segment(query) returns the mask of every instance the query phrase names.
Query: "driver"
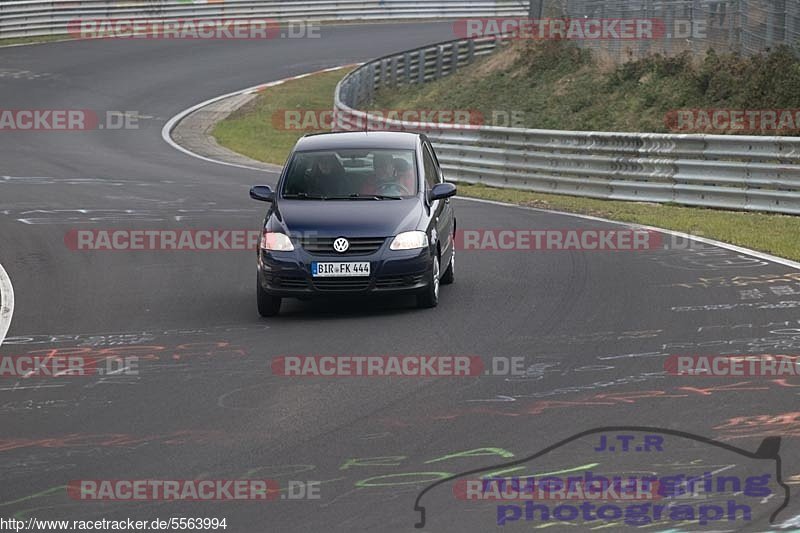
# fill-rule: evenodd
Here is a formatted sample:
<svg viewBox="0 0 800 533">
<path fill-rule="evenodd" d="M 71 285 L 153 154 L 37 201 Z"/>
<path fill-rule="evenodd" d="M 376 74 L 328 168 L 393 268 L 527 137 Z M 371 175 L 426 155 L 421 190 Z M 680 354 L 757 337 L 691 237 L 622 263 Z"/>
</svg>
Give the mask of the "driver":
<svg viewBox="0 0 800 533">
<path fill-rule="evenodd" d="M 365 183 L 360 192 L 361 195 L 371 195 L 380 194 L 380 188 L 385 185 L 390 184 L 394 182 L 393 156 L 389 153 L 381 152 L 376 152 L 373 159 L 374 175 Z"/>
<path fill-rule="evenodd" d="M 394 160 L 393 164 L 394 168 L 395 178 L 394 182 L 405 188 L 408 194 L 413 194 L 416 188 L 415 185 L 415 181 L 416 177 L 412 165 L 407 160 L 398 158 Z"/>
</svg>

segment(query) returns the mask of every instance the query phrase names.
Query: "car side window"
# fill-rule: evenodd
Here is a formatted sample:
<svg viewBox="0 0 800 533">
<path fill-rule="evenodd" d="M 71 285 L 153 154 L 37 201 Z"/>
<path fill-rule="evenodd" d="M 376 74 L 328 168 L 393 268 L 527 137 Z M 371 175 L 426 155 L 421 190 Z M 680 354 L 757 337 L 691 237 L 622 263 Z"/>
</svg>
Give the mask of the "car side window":
<svg viewBox="0 0 800 533">
<path fill-rule="evenodd" d="M 428 146 L 426 145 L 423 151 L 423 160 L 426 184 L 429 189 L 439 183 L 439 177 L 435 162 Z"/>
</svg>

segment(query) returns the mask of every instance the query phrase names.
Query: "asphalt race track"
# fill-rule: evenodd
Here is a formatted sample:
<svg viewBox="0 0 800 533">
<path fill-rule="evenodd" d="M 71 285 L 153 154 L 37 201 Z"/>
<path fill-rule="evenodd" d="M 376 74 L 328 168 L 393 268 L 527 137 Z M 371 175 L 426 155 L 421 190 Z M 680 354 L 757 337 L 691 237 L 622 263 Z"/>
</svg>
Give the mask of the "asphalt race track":
<svg viewBox="0 0 800 533">
<path fill-rule="evenodd" d="M 160 138 L 164 122 L 191 105 L 241 88 L 443 40 L 450 24 L 323 26 L 321 39 L 213 42 L 101 40 L 0 48 L 0 103 L 7 109 L 82 109 L 134 111 L 140 119 L 137 130 L 69 132 L 0 132 L 0 262 L 13 282 L 16 306 L 0 355 L 88 353 L 138 355 L 140 374 L 0 380 L 0 517 L 63 519 L 225 517 L 230 532 L 413 531 L 420 515 L 413 509 L 418 492 L 434 480 L 519 459 L 585 430 L 607 426 L 647 426 L 688 432 L 755 452 L 764 437 L 780 436 L 783 480 L 795 491 L 800 483 L 800 379 L 679 377 L 665 374 L 664 361 L 670 354 L 792 354 L 800 350 L 800 273 L 784 265 L 703 245 L 633 252 L 515 251 L 461 251 L 456 283 L 442 288 L 441 304 L 435 310 L 417 311 L 412 300 L 286 302 L 280 318 L 260 320 L 255 309 L 255 258 L 253 252 L 80 252 L 67 249 L 65 235 L 75 228 L 193 228 L 258 229 L 264 208 L 248 198 L 250 185 L 275 182 L 277 176 L 205 162 L 176 151 Z M 343 355 L 443 354 L 525 358 L 526 375 L 424 378 L 294 378 L 273 375 L 270 360 L 281 355 Z M 69 498 L 64 488 L 71 479 L 252 479 L 317 481 L 320 498 L 263 502 L 87 502 Z M 599 453 L 596 435 L 573 442 L 523 466 L 518 475 L 567 471 L 700 473 L 717 469 L 764 471 L 758 460 L 691 440 L 668 437 L 663 452 Z M 617 225 L 534 210 L 455 200 L 460 228 L 597 229 Z M 454 499 L 452 483 L 445 483 L 425 495 L 428 531 L 495 531 L 496 505 Z M 785 496 L 777 491 L 754 506 L 752 520 L 723 521 L 685 530 L 770 531 L 800 515 L 800 501 L 792 499 L 771 527 L 767 520 Z M 602 525 L 564 523 L 547 531 L 579 531 Z M 502 529 L 533 530 L 524 517 Z M 628 528 L 618 522 L 603 526 L 611 532 Z M 670 531 L 664 524 L 645 531 Z"/>
</svg>

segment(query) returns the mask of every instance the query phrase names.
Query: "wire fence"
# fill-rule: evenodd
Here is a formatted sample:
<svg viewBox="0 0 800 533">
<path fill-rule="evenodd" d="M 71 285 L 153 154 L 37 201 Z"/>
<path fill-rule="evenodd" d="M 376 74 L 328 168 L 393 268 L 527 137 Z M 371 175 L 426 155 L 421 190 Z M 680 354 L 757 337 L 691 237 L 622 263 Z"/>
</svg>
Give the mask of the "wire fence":
<svg viewBox="0 0 800 533">
<path fill-rule="evenodd" d="M 800 0 L 532 0 L 530 12 L 531 17 L 547 17 L 577 19 L 652 19 L 665 31 L 661 38 L 628 40 L 577 40 L 581 46 L 594 49 L 617 61 L 636 59 L 653 52 L 673 55 L 686 51 L 700 55 L 709 49 L 752 55 L 784 44 L 800 52 Z"/>
</svg>

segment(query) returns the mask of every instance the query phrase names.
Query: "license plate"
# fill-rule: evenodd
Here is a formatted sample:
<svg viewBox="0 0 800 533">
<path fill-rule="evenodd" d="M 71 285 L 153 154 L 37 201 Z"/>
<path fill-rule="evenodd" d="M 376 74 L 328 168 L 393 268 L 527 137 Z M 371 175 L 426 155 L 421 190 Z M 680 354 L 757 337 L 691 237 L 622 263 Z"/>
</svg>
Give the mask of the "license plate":
<svg viewBox="0 0 800 533">
<path fill-rule="evenodd" d="M 339 263 L 319 262 L 312 262 L 312 277 L 368 277 L 370 274 L 370 262 L 343 262 Z"/>
</svg>

